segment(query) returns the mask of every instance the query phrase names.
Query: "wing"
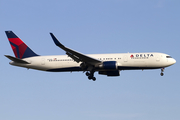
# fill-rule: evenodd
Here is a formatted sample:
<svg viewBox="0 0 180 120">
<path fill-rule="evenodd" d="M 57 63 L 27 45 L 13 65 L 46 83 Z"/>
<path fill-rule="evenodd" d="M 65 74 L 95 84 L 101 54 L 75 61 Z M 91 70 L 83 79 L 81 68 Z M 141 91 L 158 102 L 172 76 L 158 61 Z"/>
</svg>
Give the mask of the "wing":
<svg viewBox="0 0 180 120">
<path fill-rule="evenodd" d="M 71 49 L 66 47 L 58 41 L 58 40 L 51 32 L 50 34 L 55 44 L 66 52 L 66 54 L 70 57 L 75 61 L 79 63 L 80 62 L 84 62 L 91 65 L 96 65 L 101 63 L 103 62 L 99 60 L 88 56 L 83 54 Z"/>
</svg>

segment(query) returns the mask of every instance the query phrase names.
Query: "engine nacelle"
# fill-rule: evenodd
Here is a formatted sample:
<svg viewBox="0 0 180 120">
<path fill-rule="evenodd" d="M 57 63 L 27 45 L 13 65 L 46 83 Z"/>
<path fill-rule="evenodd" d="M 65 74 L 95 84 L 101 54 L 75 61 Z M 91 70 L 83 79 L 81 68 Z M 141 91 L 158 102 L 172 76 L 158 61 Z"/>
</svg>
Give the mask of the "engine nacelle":
<svg viewBox="0 0 180 120">
<path fill-rule="evenodd" d="M 112 76 L 120 76 L 120 71 L 118 70 L 114 71 L 99 71 L 99 74 L 103 75 Z"/>
<path fill-rule="evenodd" d="M 108 70 L 117 70 L 118 69 L 118 65 L 116 61 L 107 61 L 103 62 L 100 66 L 100 68 L 102 68 Z"/>
</svg>

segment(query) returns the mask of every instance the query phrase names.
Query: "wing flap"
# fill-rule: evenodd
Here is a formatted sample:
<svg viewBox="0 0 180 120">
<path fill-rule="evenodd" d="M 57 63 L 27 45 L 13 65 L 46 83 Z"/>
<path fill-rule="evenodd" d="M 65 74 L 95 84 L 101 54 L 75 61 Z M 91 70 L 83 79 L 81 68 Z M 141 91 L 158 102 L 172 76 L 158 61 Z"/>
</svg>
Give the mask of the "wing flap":
<svg viewBox="0 0 180 120">
<path fill-rule="evenodd" d="M 75 61 L 78 63 L 81 61 L 78 57 L 68 52 L 65 53 Z"/>
</svg>

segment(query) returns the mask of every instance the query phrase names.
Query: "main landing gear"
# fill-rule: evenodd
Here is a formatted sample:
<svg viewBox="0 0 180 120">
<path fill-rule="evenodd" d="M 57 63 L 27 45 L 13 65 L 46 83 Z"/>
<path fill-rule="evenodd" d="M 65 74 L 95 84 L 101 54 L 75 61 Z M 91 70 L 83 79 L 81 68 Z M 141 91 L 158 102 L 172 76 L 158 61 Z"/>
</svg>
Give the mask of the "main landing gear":
<svg viewBox="0 0 180 120">
<path fill-rule="evenodd" d="M 96 81 L 96 77 L 95 79 L 94 74 L 95 71 L 89 71 L 91 72 L 86 72 L 86 76 L 88 76 L 88 79 L 90 80 L 93 79 L 91 80 Z"/>
<path fill-rule="evenodd" d="M 164 73 L 164 68 L 161 68 L 161 72 L 160 75 L 163 76 L 164 75 L 163 71 Z"/>
</svg>

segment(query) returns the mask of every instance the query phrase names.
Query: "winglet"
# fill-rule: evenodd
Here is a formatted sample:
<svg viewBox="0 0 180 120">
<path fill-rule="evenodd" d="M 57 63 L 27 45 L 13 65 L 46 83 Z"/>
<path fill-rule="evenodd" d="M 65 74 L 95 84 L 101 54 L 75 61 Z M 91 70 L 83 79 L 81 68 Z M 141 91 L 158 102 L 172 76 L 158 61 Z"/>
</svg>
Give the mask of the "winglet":
<svg viewBox="0 0 180 120">
<path fill-rule="evenodd" d="M 51 36 L 55 44 L 60 47 L 64 47 L 65 46 L 61 44 L 58 40 L 53 34 L 54 33 L 50 33 Z"/>
</svg>

